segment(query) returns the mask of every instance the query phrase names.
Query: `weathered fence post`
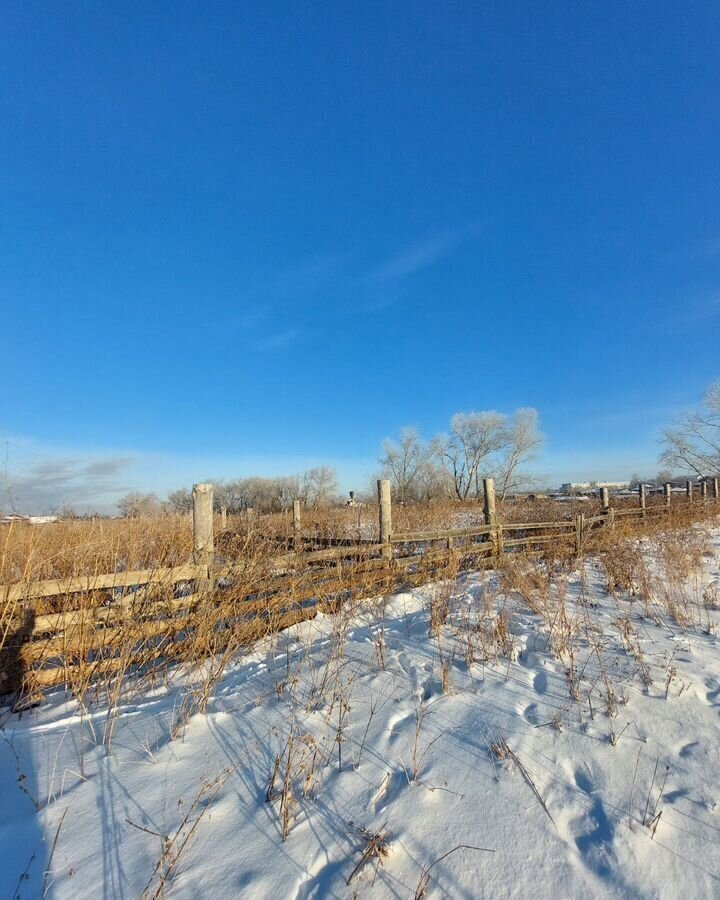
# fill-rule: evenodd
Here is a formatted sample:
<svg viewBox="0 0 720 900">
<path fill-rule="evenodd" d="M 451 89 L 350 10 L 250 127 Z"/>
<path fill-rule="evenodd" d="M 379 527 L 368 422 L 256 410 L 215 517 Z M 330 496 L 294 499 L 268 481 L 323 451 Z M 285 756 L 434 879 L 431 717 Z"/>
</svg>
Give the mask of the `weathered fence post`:
<svg viewBox="0 0 720 900">
<path fill-rule="evenodd" d="M 494 478 L 483 478 L 484 505 L 484 513 L 486 525 L 492 526 L 496 525 L 496 506 Z"/>
<path fill-rule="evenodd" d="M 379 507 L 379 542 L 383 545 L 382 556 L 388 559 L 392 559 L 392 548 L 390 544 L 390 538 L 392 531 L 391 485 L 389 479 L 379 479 L 377 482 Z"/>
<path fill-rule="evenodd" d="M 690 503 L 693 499 L 693 483 L 689 478 L 686 482 L 686 495 Z"/>
<path fill-rule="evenodd" d="M 700 491 L 702 503 L 706 505 L 708 493 L 707 486 L 707 481 L 703 480 L 700 485 Z"/>
<path fill-rule="evenodd" d="M 584 513 L 577 513 L 575 519 L 576 541 L 576 551 L 579 556 L 582 552 L 584 541 L 585 521 L 585 517 Z"/>
<path fill-rule="evenodd" d="M 669 508 L 671 503 L 671 494 L 672 492 L 671 483 L 665 483 L 663 486 L 663 490 L 664 496 L 665 506 Z"/>
<path fill-rule="evenodd" d="M 220 511 L 220 521 L 222 530 L 227 528 L 227 507 L 223 505 Z"/>
<path fill-rule="evenodd" d="M 493 543 L 493 552 L 498 561 L 502 556 L 504 551 L 502 535 L 502 527 L 497 523 L 496 504 L 495 487 L 493 477 L 483 478 L 484 510 L 485 524 L 492 527 L 491 539 Z"/>
<path fill-rule="evenodd" d="M 615 509 L 610 506 L 610 496 L 608 487 L 600 487 L 600 496 L 602 511 L 607 517 L 607 524 L 611 529 L 615 529 Z"/>
<path fill-rule="evenodd" d="M 642 516 L 645 517 L 646 509 L 646 487 L 644 483 L 639 484 L 639 505 L 642 512 Z"/>
<path fill-rule="evenodd" d="M 293 518 L 292 522 L 293 526 L 293 548 L 297 551 L 299 547 L 300 541 L 301 513 L 301 501 L 297 498 L 293 500 Z"/>
<path fill-rule="evenodd" d="M 713 499 L 718 500 L 720 497 L 720 480 L 717 476 L 712 479 L 712 493 Z"/>
<path fill-rule="evenodd" d="M 193 557 L 196 564 L 205 568 L 205 576 L 197 579 L 197 586 L 199 591 L 210 589 L 212 585 L 211 569 L 214 563 L 213 506 L 213 485 L 209 483 L 193 485 L 192 493 L 193 505 L 193 530 L 194 550 Z"/>
</svg>

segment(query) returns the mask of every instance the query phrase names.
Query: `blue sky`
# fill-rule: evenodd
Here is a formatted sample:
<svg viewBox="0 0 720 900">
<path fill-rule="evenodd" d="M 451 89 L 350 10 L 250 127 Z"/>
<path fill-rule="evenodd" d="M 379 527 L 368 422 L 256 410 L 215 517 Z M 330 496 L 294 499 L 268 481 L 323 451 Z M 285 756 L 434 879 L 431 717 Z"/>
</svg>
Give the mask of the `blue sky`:
<svg viewBox="0 0 720 900">
<path fill-rule="evenodd" d="M 657 467 L 657 431 L 720 376 L 720 23 L 715 3 L 182 3 L 6 3 L 0 27 L 0 295 L 3 328 L 0 426 L 5 468 L 20 481 L 41 468 L 66 499 L 101 504 L 117 489 L 166 489 L 205 478 L 291 471 L 320 462 L 337 465 L 344 488 L 366 484 L 383 438 L 412 423 L 428 436 L 445 428 L 453 411 L 537 407 L 548 442 L 536 470 L 552 479 L 620 477 Z"/>
</svg>

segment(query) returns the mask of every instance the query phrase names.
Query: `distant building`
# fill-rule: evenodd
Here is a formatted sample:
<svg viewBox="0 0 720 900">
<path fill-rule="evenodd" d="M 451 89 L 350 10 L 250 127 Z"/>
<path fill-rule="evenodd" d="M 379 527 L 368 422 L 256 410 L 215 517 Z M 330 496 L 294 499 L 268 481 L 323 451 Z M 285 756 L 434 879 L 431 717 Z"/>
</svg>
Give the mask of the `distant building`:
<svg viewBox="0 0 720 900">
<path fill-rule="evenodd" d="M 35 516 L 28 516 L 17 514 L 11 514 L 0 518 L 0 524 L 26 523 L 32 525 L 41 525 L 53 523 L 59 521 L 59 517 L 55 515 Z"/>
<path fill-rule="evenodd" d="M 629 481 L 616 482 L 604 481 L 599 481 L 595 482 L 577 482 L 563 483 L 561 486 L 561 491 L 566 494 L 575 492 L 592 490 L 602 488 L 615 489 L 619 490 L 628 488 L 630 484 Z"/>
</svg>

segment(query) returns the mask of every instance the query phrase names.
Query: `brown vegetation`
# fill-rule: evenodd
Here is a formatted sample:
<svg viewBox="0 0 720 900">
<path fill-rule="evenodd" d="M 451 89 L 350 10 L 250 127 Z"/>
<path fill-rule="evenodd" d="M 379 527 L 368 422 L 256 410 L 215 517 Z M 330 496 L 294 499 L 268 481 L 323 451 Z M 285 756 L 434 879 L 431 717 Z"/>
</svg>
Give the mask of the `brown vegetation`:
<svg viewBox="0 0 720 900">
<path fill-rule="evenodd" d="M 536 581 L 576 557 L 579 550 L 598 555 L 606 567 L 609 589 L 636 590 L 646 596 L 648 577 L 629 538 L 644 534 L 656 542 L 657 552 L 668 573 L 665 604 L 678 622 L 697 614 L 674 588 L 693 571 L 702 552 L 690 525 L 717 512 L 716 504 L 675 502 L 669 511 L 657 500 L 642 519 L 636 506 L 619 506 L 610 518 L 600 518 L 598 503 L 567 504 L 526 500 L 499 504 L 497 529 L 487 528 L 478 502 L 395 505 L 393 533 L 406 542 L 393 545 L 393 559 L 383 559 L 377 539 L 377 511 L 373 505 L 303 512 L 302 530 L 295 531 L 290 513 L 230 516 L 224 529 L 216 519 L 215 589 L 209 590 L 197 567 L 191 565 L 192 531 L 189 516 L 64 522 L 38 528 L 16 523 L 0 530 L 0 585 L 16 584 L 12 592 L 0 589 L 0 690 L 26 699 L 38 698 L 46 685 L 63 684 L 81 699 L 105 695 L 116 708 L 125 675 L 132 672 L 137 690 L 166 678 L 168 665 L 177 660 L 198 668 L 198 686 L 177 711 L 177 731 L 192 713 L 204 710 L 213 686 L 233 656 L 256 639 L 316 614 L 317 610 L 336 611 L 342 604 L 434 580 L 449 582 L 461 569 L 503 565 L 509 585 L 534 609 L 541 594 Z M 487 640 L 508 652 L 509 638 L 496 611 L 488 611 Z M 432 618 L 439 629 L 448 619 L 447 599 Z M 54 579 L 45 597 L 32 594 L 34 583 Z M 549 565 L 532 570 L 525 559 L 542 556 Z M 569 638 L 556 631 L 559 653 L 565 653 Z M 576 526 L 580 510 L 588 524 L 581 537 Z M 81 587 L 67 593 L 72 578 L 83 578 Z M 107 740 L 111 740 L 113 719 L 109 718 Z"/>
</svg>

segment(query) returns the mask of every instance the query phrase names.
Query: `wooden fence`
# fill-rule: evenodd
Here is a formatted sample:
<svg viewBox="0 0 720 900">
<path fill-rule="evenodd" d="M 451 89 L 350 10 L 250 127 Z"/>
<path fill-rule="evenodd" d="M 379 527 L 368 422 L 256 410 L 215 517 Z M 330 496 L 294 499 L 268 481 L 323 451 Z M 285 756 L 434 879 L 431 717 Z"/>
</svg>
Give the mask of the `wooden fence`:
<svg viewBox="0 0 720 900">
<path fill-rule="evenodd" d="M 496 566 L 512 553 L 581 552 L 597 529 L 669 514 L 677 499 L 667 484 L 660 503 L 648 503 L 644 486 L 640 487 L 636 503 L 614 506 L 607 488 L 600 490 L 601 513 L 594 515 L 577 514 L 567 520 L 548 522 L 501 523 L 497 517 L 493 480 L 484 479 L 484 524 L 475 527 L 402 533 L 393 531 L 390 482 L 378 481 L 379 539 L 307 551 L 301 548 L 302 513 L 299 501 L 293 505 L 294 551 L 267 556 L 249 573 L 247 562 L 216 561 L 213 528 L 213 487 L 207 483 L 193 486 L 193 561 L 179 566 L 61 578 L 0 586 L 0 609 L 5 610 L 4 639 L 0 656 L 0 693 L 27 691 L 72 682 L 79 666 L 95 674 L 120 668 L 119 655 L 137 652 L 137 662 L 146 665 L 182 657 L 182 646 L 194 624 L 191 615 L 232 595 L 232 619 L 225 627 L 257 625 L 252 634 L 274 631 L 317 614 L 318 608 L 329 608 L 360 591 L 381 593 L 404 583 L 417 584 L 429 580 L 450 561 L 463 568 Z M 700 485 L 695 498 L 693 483 L 688 481 L 682 503 L 720 508 L 717 479 Z M 127 649 L 127 623 L 136 626 L 137 649 Z"/>
</svg>

